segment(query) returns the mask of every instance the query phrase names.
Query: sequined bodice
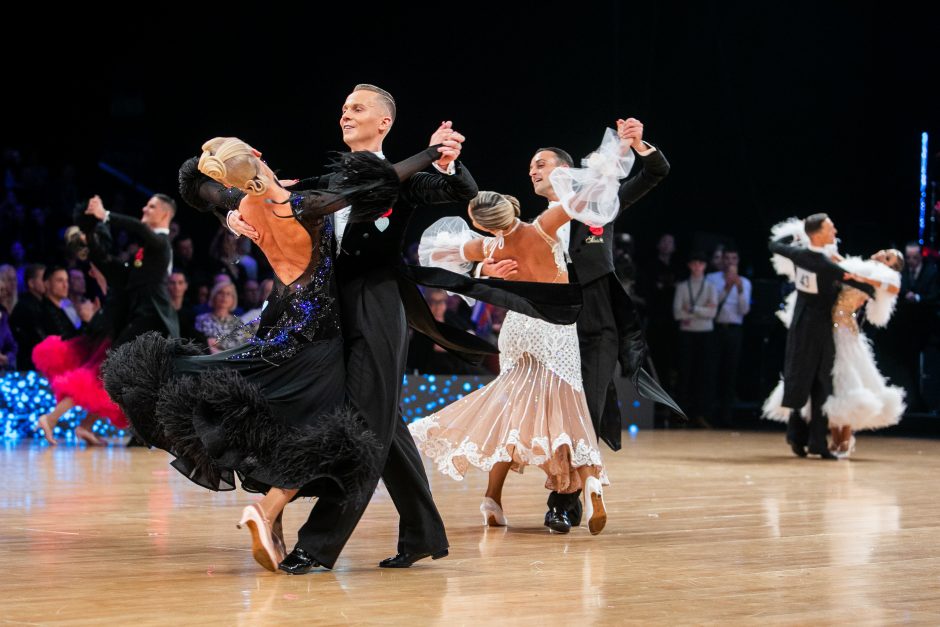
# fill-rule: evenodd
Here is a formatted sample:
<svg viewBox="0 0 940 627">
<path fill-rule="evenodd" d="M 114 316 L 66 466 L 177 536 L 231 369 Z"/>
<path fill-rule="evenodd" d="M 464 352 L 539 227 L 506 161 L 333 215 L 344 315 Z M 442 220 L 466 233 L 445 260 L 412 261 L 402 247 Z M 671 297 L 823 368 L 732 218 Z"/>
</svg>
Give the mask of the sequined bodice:
<svg viewBox="0 0 940 627">
<path fill-rule="evenodd" d="M 854 334 L 858 334 L 859 330 L 857 319 L 857 312 L 864 305 L 868 298 L 867 294 L 855 288 L 847 286 L 843 286 L 837 298 L 832 310 L 833 325 L 835 329 L 846 329 Z"/>
<path fill-rule="evenodd" d="M 332 219 L 302 215 L 297 216 L 298 222 L 308 231 L 313 248 L 307 269 L 291 285 L 286 285 L 276 278 L 274 287 L 260 318 L 257 333 L 248 341 L 252 348 L 235 355 L 232 359 L 261 358 L 277 361 L 289 358 L 305 343 L 337 336 L 340 332 L 338 311 L 335 306 L 336 298 L 333 268 L 332 248 L 333 230 Z M 291 196 L 292 203 L 296 195 Z"/>
</svg>

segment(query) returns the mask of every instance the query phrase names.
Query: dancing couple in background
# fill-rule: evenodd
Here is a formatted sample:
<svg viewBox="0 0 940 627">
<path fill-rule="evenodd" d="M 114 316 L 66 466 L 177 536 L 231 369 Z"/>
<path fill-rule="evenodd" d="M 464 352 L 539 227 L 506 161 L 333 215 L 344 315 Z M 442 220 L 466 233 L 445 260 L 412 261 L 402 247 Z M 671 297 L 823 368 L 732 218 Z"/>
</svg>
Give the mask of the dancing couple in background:
<svg viewBox="0 0 940 627">
<path fill-rule="evenodd" d="M 855 448 L 854 431 L 882 428 L 898 423 L 905 408 L 903 389 L 887 383 L 877 368 L 870 342 L 860 328 L 860 316 L 877 326 L 886 326 L 894 310 L 904 261 L 900 252 L 892 249 L 879 250 L 867 260 L 856 257 L 843 258 L 836 249 L 836 227 L 826 214 L 815 214 L 803 220 L 793 219 L 773 227 L 770 246 L 776 271 L 794 281 L 796 288 L 780 317 L 788 327 L 783 379 L 764 404 L 764 417 L 788 423 L 787 441 L 796 455 L 804 457 L 809 453 L 827 460 L 848 457 Z"/>
</svg>

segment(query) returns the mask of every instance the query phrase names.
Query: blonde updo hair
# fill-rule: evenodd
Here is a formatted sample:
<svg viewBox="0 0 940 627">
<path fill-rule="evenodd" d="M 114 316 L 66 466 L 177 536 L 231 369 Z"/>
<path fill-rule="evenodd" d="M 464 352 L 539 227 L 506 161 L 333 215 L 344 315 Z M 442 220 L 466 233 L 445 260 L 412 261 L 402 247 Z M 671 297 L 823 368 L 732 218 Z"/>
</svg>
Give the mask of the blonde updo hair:
<svg viewBox="0 0 940 627">
<path fill-rule="evenodd" d="M 468 209 L 472 218 L 480 227 L 493 232 L 509 229 L 520 215 L 520 203 L 515 197 L 490 191 L 481 191 L 470 201 Z"/>
<path fill-rule="evenodd" d="M 202 146 L 203 151 L 198 163 L 199 171 L 228 187 L 235 187 L 244 191 L 251 195 L 262 195 L 267 189 L 269 182 L 266 176 L 261 173 L 253 148 L 238 138 L 230 137 L 218 137 L 205 142 Z"/>
</svg>

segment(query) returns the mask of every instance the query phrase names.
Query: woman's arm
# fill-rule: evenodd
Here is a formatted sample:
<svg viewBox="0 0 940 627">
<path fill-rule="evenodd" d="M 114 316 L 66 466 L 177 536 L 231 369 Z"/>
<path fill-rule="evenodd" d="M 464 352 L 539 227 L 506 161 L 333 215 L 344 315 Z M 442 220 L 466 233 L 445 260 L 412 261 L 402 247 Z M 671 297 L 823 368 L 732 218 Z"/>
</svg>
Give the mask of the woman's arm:
<svg viewBox="0 0 940 627">
<path fill-rule="evenodd" d="M 463 244 L 461 250 L 462 255 L 467 261 L 476 262 L 482 262 L 486 257 L 483 245 L 485 238 L 478 238 L 467 241 Z"/>
<path fill-rule="evenodd" d="M 866 284 L 879 289 L 883 289 L 892 295 L 898 295 L 901 289 L 896 285 L 888 283 L 881 282 L 875 279 L 852 273 L 846 272 L 843 278 L 848 281 L 855 281 Z"/>
<path fill-rule="evenodd" d="M 558 204 L 548 208 L 537 218 L 542 229 L 549 237 L 554 237 L 558 229 L 572 219 L 565 210 L 562 205 Z"/>
</svg>

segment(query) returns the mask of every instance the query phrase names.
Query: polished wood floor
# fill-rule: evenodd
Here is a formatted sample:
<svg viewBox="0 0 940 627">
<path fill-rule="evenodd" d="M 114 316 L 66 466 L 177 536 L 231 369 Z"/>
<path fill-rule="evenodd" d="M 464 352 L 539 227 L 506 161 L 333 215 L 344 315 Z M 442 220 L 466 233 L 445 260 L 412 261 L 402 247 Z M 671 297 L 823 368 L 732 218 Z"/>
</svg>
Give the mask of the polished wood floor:
<svg viewBox="0 0 940 627">
<path fill-rule="evenodd" d="M 541 526 L 545 495 L 538 472 L 510 476 L 505 499 L 510 528 L 484 529 L 478 509 L 485 476 L 477 472 L 461 483 L 433 474 L 433 487 L 450 535 L 451 557 L 400 571 L 376 568 L 377 561 L 394 553 L 397 520 L 387 496 L 381 488 L 335 569 L 294 577 L 262 571 L 251 559 L 247 533 L 234 528 L 240 509 L 253 498 L 245 493 L 209 494 L 168 468 L 165 453 L 115 446 L 99 449 L 24 443 L 0 449 L 0 566 L 0 624 L 316 624 L 558 625 L 591 624 L 940 624 L 940 441 L 860 437 L 856 456 L 849 462 L 802 461 L 789 455 L 781 434 L 737 434 L 729 432 L 649 431 L 626 441 L 623 451 L 605 456 L 612 484 L 606 492 L 610 523 L 602 534 L 592 538 L 584 527 L 566 536 L 551 535 Z M 287 532 L 295 531 L 310 505 L 306 501 L 290 506 Z"/>
</svg>

